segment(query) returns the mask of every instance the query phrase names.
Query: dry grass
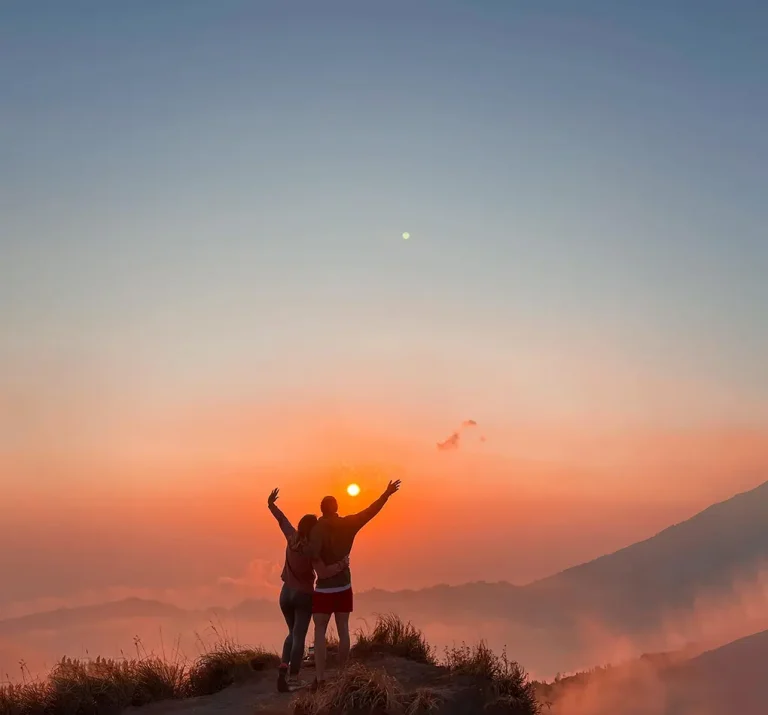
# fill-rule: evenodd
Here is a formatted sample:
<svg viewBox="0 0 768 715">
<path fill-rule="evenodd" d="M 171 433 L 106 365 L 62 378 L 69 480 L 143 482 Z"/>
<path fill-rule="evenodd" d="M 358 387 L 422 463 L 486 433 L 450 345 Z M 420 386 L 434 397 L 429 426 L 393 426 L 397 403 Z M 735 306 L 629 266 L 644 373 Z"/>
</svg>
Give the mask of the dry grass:
<svg viewBox="0 0 768 715">
<path fill-rule="evenodd" d="M 458 705 L 450 703 L 452 685 L 445 691 L 423 688 L 407 693 L 399 683 L 382 669 L 374 669 L 357 660 L 341 672 L 337 679 L 328 682 L 324 689 L 314 694 L 306 692 L 299 695 L 293 703 L 293 715 L 427 715 L 444 711 L 445 706 L 453 713 Z M 483 687 L 480 693 L 485 701 L 484 710 L 490 715 L 539 715 L 541 707 L 525 671 L 516 663 L 508 660 L 505 652 L 499 657 L 482 642 L 474 647 L 462 646 L 446 650 L 444 664 L 446 675 L 464 676 L 470 680 L 466 687 L 475 688 L 475 681 Z M 412 659 L 418 662 L 435 664 L 434 656 L 419 630 L 393 616 L 380 618 L 372 631 L 361 636 L 355 649 L 358 654 L 382 652 Z"/>
<path fill-rule="evenodd" d="M 48 688 L 43 683 L 29 683 L 27 684 L 12 684 L 0 686 L 0 715 L 42 715 L 48 710 Z"/>
<path fill-rule="evenodd" d="M 427 715 L 435 712 L 441 708 L 445 701 L 444 696 L 433 690 L 426 688 L 422 688 L 409 695 L 406 701 L 404 715 Z"/>
<path fill-rule="evenodd" d="M 340 673 L 338 678 L 328 682 L 325 688 L 316 693 L 305 692 L 298 696 L 293 704 L 293 715 L 345 715 L 351 713 L 374 713 L 378 715 L 403 715 L 407 704 L 407 699 L 397 681 L 383 670 L 370 668 L 360 663 L 354 663 Z"/>
<path fill-rule="evenodd" d="M 278 666 L 279 656 L 261 649 L 242 648 L 223 632 L 212 628 L 219 641 L 192 662 L 176 654 L 171 660 L 142 653 L 137 642 L 137 658 L 83 660 L 63 659 L 52 670 L 47 680 L 40 681 L 24 678 L 24 683 L 0 686 L 0 715 L 117 715 L 128 706 L 214 693 L 250 676 L 252 672 Z M 318 693 L 301 693 L 293 703 L 294 715 L 427 715 L 443 711 L 450 690 L 438 691 L 425 688 L 406 693 L 397 680 L 382 669 L 374 669 L 355 661 Z M 508 661 L 505 652 L 499 658 L 482 642 L 472 648 L 466 645 L 445 650 L 444 673 L 473 678 L 483 684 L 488 715 L 539 715 L 540 707 L 526 673 L 517 663 Z M 379 651 L 423 664 L 437 664 L 434 654 L 419 630 L 395 616 L 380 616 L 371 631 L 359 634 L 355 649 L 357 656 Z"/>
<path fill-rule="evenodd" d="M 137 641 L 137 658 L 83 660 L 64 658 L 51 671 L 47 680 L 29 680 L 25 678 L 23 683 L 0 686 L 0 715 L 114 715 L 130 705 L 138 706 L 162 700 L 177 699 L 216 692 L 257 670 L 279 663 L 278 655 L 259 649 L 248 649 L 237 646 L 227 637 L 220 637 L 220 643 L 206 651 L 192 664 L 176 655 L 170 661 L 154 656 L 142 655 Z"/>
<path fill-rule="evenodd" d="M 219 634 L 219 641 L 213 649 L 205 651 L 188 670 L 187 679 L 189 694 L 195 696 L 213 694 L 249 676 L 252 671 L 259 671 L 279 665 L 280 659 L 278 655 L 260 648 L 242 648 L 225 634 Z"/>
<path fill-rule="evenodd" d="M 91 661 L 64 658 L 52 670 L 47 681 L 34 681 L 0 687 L 0 715 L 105 715 L 118 712 L 130 705 L 141 705 L 153 701 L 186 697 L 189 693 L 185 667 L 179 663 L 169 663 L 157 658 L 118 660 L 98 658 Z"/>
<path fill-rule="evenodd" d="M 404 622 L 397 616 L 393 614 L 378 616 L 373 629 L 368 631 L 362 630 L 357 632 L 353 653 L 358 656 L 364 656 L 371 653 L 382 652 L 414 661 L 419 663 L 432 664 L 436 663 L 434 651 L 428 644 L 422 632 L 409 622 Z"/>
<path fill-rule="evenodd" d="M 499 657 L 482 641 L 473 647 L 464 645 L 446 650 L 444 659 L 446 667 L 454 674 L 476 677 L 487 684 L 490 698 L 486 708 L 496 713 L 513 713 L 517 715 L 538 715 L 541 711 L 541 706 L 536 696 L 535 684 L 529 681 L 526 671 L 516 662 L 509 660 L 505 650 Z"/>
</svg>

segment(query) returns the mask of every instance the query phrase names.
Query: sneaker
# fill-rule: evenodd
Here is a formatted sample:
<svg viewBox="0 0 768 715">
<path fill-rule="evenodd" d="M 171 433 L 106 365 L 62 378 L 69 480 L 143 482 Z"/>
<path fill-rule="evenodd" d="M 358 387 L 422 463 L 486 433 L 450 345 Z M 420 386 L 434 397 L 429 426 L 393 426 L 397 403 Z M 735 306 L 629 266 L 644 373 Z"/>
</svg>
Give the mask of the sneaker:
<svg viewBox="0 0 768 715">
<path fill-rule="evenodd" d="M 277 691 L 283 693 L 291 691 L 287 681 L 288 670 L 288 666 L 284 664 L 281 664 L 278 671 L 277 687 Z"/>
<path fill-rule="evenodd" d="M 287 684 L 290 690 L 300 689 L 309 684 L 302 680 L 298 674 L 290 674 L 287 679 Z"/>
</svg>

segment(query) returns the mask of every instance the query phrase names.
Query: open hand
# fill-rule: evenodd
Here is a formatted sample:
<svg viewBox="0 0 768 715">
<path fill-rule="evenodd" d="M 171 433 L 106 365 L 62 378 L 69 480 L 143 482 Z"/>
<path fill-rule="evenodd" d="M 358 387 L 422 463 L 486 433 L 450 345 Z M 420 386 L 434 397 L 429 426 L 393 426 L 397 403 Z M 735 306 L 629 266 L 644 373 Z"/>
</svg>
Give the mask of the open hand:
<svg viewBox="0 0 768 715">
<path fill-rule="evenodd" d="M 387 488 L 386 487 L 385 493 L 388 497 L 394 494 L 399 490 L 401 483 L 400 479 L 394 481 L 390 481 Z"/>
<path fill-rule="evenodd" d="M 268 506 L 272 506 L 276 501 L 278 498 L 279 494 L 279 490 L 280 489 L 277 488 L 273 489 L 268 498 Z"/>
</svg>

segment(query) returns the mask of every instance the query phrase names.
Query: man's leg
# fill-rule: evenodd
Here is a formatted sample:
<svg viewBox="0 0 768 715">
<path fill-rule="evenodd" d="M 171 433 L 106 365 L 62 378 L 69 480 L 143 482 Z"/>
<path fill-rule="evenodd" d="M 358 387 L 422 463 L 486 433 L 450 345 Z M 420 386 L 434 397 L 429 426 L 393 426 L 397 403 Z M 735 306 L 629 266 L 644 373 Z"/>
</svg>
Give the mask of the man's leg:
<svg viewBox="0 0 768 715">
<path fill-rule="evenodd" d="M 350 651 L 350 636 L 349 625 L 350 613 L 340 613 L 336 612 L 335 619 L 339 642 L 339 647 L 338 660 L 340 669 L 346 666 Z"/>
<path fill-rule="evenodd" d="M 315 631 L 314 638 L 315 649 L 314 653 L 315 659 L 316 679 L 319 684 L 325 681 L 326 655 L 326 633 L 328 625 L 330 621 L 331 614 L 321 613 L 313 613 Z"/>
</svg>

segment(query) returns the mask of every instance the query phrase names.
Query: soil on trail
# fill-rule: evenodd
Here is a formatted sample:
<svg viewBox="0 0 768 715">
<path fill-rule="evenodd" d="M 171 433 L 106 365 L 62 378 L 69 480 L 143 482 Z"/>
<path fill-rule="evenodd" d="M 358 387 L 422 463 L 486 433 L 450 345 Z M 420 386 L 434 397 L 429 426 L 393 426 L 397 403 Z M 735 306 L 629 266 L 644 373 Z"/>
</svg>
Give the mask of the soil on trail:
<svg viewBox="0 0 768 715">
<path fill-rule="evenodd" d="M 278 693 L 276 689 L 277 670 L 271 670 L 253 674 L 247 681 L 234 684 L 215 694 L 178 700 L 162 701 L 138 707 L 131 707 L 124 710 L 124 715 L 225 715 L 286 715 L 291 711 L 290 705 L 295 695 L 294 693 Z"/>
</svg>

